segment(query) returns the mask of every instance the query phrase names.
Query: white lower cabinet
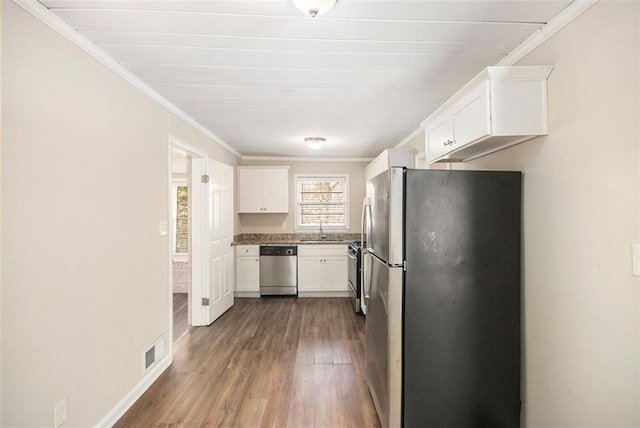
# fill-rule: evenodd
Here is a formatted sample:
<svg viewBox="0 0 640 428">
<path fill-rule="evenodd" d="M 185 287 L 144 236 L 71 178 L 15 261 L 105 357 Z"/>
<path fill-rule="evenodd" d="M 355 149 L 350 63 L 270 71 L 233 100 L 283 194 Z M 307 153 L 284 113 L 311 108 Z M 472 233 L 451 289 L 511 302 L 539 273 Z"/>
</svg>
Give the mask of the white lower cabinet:
<svg viewBox="0 0 640 428">
<path fill-rule="evenodd" d="M 259 245 L 238 245 L 236 248 L 236 282 L 235 295 L 241 297 L 260 297 L 259 280 Z"/>
<path fill-rule="evenodd" d="M 304 296 L 307 292 L 310 295 L 331 295 L 346 296 L 348 293 L 348 266 L 347 245 L 319 244 L 321 245 L 302 245 L 298 246 L 298 294 Z"/>
</svg>

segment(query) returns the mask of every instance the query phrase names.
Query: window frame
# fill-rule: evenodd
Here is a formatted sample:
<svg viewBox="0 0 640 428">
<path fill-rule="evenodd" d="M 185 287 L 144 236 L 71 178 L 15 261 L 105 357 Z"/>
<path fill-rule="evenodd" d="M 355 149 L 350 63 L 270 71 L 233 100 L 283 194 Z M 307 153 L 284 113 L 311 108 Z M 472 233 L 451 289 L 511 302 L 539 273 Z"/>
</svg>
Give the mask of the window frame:
<svg viewBox="0 0 640 428">
<path fill-rule="evenodd" d="M 294 184 L 295 192 L 295 230 L 306 231 L 318 231 L 320 224 L 308 225 L 301 225 L 301 206 L 303 205 L 301 201 L 301 183 L 304 181 L 317 181 L 342 179 L 344 188 L 344 224 L 338 225 L 323 225 L 323 231 L 338 232 L 348 232 L 350 229 L 349 200 L 349 174 L 345 173 L 335 173 L 331 174 L 315 173 L 310 174 L 295 174 Z"/>
</svg>

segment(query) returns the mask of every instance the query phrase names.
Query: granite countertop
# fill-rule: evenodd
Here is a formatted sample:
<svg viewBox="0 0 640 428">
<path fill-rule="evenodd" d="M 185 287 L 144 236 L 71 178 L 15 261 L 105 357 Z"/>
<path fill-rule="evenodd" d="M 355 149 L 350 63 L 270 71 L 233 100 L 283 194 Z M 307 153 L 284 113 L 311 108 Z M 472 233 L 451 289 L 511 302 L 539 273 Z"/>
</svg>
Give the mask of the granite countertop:
<svg viewBox="0 0 640 428">
<path fill-rule="evenodd" d="M 347 244 L 360 239 L 360 233 L 328 233 L 326 238 L 321 240 L 318 233 L 260 233 L 256 234 L 241 234 L 234 236 L 235 245 L 290 245 L 315 244 Z"/>
</svg>

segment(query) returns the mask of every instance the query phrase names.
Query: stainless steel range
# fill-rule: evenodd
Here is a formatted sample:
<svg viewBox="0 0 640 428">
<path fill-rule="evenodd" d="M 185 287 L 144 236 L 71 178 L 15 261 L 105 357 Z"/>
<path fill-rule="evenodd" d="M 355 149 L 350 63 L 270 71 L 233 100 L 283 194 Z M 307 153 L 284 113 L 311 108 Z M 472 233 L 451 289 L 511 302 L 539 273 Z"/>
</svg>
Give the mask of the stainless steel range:
<svg viewBox="0 0 640 428">
<path fill-rule="evenodd" d="M 348 283 L 351 301 L 356 313 L 361 313 L 361 245 L 360 241 L 356 241 L 349 244 L 348 249 L 348 255 L 349 259 L 348 268 Z"/>
</svg>

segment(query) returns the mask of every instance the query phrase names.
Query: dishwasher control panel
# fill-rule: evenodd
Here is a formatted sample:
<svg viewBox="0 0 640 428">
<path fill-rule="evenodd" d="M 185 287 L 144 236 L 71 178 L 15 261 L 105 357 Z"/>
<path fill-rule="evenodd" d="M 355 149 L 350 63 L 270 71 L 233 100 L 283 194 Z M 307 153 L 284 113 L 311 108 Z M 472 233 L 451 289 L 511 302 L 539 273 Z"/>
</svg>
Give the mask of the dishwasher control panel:
<svg viewBox="0 0 640 428">
<path fill-rule="evenodd" d="M 297 246 L 274 246 L 270 245 L 268 246 L 260 246 L 260 256 L 297 256 Z"/>
</svg>

